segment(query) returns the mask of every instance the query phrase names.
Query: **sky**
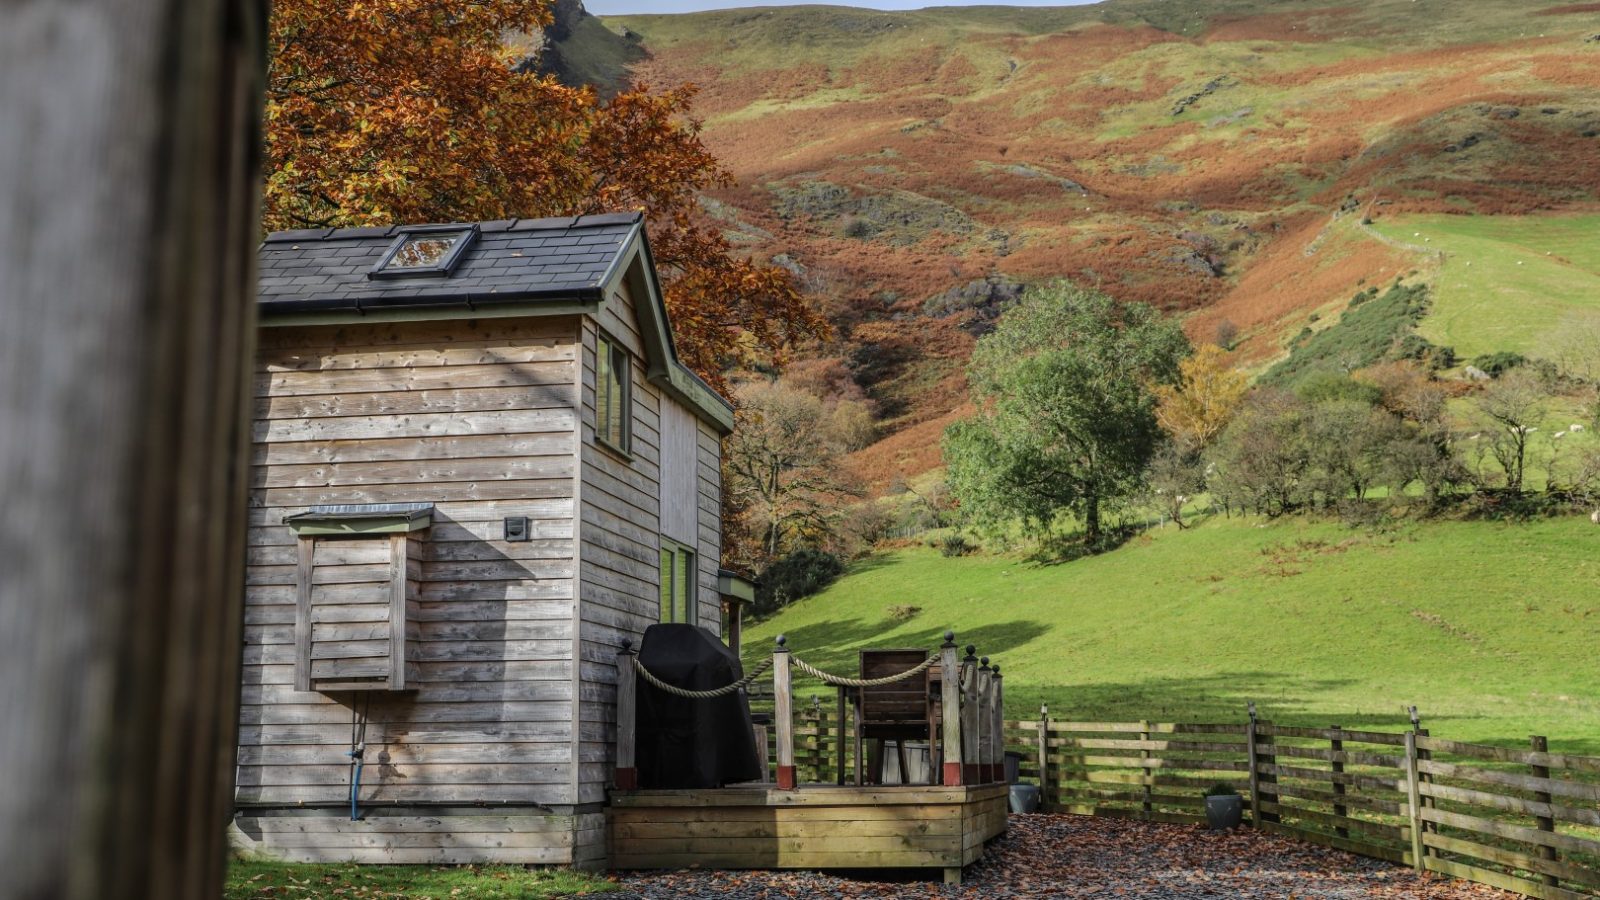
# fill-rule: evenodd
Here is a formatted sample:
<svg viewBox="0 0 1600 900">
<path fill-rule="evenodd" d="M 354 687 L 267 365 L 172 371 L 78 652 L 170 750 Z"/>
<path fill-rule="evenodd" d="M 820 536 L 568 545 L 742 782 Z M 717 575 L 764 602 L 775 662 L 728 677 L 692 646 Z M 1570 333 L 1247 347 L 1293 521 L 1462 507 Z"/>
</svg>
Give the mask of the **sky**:
<svg viewBox="0 0 1600 900">
<path fill-rule="evenodd" d="M 693 12 L 704 10 L 768 6 L 808 5 L 798 2 L 786 2 L 782 0 L 584 0 L 584 6 L 591 14 L 602 15 Z M 1084 5 L 1097 0 L 831 0 L 831 5 L 888 10 L 917 9 L 932 6 L 1002 5 L 1013 6 L 1059 6 Z"/>
</svg>

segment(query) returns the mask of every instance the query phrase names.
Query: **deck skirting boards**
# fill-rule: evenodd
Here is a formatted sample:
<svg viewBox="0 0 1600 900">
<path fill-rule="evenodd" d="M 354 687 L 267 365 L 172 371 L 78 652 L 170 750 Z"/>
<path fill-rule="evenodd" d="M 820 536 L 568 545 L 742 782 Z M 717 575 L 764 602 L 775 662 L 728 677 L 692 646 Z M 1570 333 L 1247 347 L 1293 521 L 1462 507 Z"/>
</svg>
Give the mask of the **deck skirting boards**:
<svg viewBox="0 0 1600 900">
<path fill-rule="evenodd" d="M 616 869 L 727 868 L 939 868 L 948 876 L 981 857 L 986 843 L 1006 830 L 1007 786 L 997 784 L 955 788 L 907 786 L 850 787 L 806 786 L 790 791 L 767 787 L 743 787 L 703 790 L 652 790 L 615 793 L 607 815 L 611 841 L 611 866 Z"/>
</svg>

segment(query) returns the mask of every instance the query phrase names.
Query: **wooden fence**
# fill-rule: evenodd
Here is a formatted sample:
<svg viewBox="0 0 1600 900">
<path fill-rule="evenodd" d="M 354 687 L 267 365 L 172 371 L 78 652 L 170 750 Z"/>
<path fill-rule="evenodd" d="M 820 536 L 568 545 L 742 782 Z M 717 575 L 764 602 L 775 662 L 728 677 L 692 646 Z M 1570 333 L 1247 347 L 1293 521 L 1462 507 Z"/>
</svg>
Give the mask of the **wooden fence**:
<svg viewBox="0 0 1600 900">
<path fill-rule="evenodd" d="M 1181 823 L 1203 822 L 1204 790 L 1217 783 L 1234 786 L 1243 797 L 1253 825 L 1263 830 L 1510 890 L 1543 900 L 1573 900 L 1595 896 L 1600 886 L 1600 758 L 1548 753 L 1545 738 L 1534 736 L 1526 750 L 1441 739 L 1416 726 L 1405 732 L 1283 726 L 1253 719 L 1245 723 L 1057 722 L 1043 710 L 1039 721 L 1006 721 L 1006 749 L 1023 754 L 1022 779 L 1040 784 L 1046 810 Z"/>
</svg>

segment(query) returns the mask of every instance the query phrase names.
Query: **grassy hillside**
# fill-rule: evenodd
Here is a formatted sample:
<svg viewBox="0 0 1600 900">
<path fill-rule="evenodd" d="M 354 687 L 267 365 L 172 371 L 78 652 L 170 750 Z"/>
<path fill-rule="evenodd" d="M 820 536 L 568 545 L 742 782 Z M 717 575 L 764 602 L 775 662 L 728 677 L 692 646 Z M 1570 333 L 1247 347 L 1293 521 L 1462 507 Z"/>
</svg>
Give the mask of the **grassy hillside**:
<svg viewBox="0 0 1600 900">
<path fill-rule="evenodd" d="M 1595 214 L 1593 174 L 1600 165 L 1600 46 L 1592 5 L 1529 0 L 1370 0 L 1356 5 L 1327 0 L 1114 0 L 1092 6 L 1053 8 L 942 8 L 893 13 L 824 6 L 731 10 L 679 16 L 623 16 L 603 20 L 650 55 L 630 71 L 651 83 L 695 82 L 706 142 L 739 180 L 707 205 L 727 235 L 756 256 L 780 256 L 838 325 L 836 342 L 807 352 L 843 363 L 880 406 L 886 440 L 855 459 L 874 484 L 935 467 L 940 428 L 965 399 L 962 366 L 992 311 L 949 299 L 986 277 L 1019 284 L 1061 276 L 1186 314 L 1193 337 L 1209 340 L 1225 319 L 1243 335 L 1239 364 L 1264 370 L 1315 312 L 1337 311 L 1359 289 L 1432 265 L 1392 236 L 1420 231 L 1401 217 L 1466 213 L 1533 221 L 1554 211 Z M 1520 334 L 1498 334 L 1496 322 L 1454 312 L 1516 283 L 1508 303 L 1557 306 L 1589 291 L 1593 273 L 1579 262 L 1536 283 L 1489 260 L 1473 266 L 1477 280 L 1456 278 L 1454 255 L 1440 274 L 1446 293 L 1424 331 L 1465 351 L 1536 339 L 1543 312 L 1515 318 Z M 1458 259 L 1506 253 L 1502 237 L 1474 245 L 1463 232 Z M 1381 233 L 1362 233 L 1355 225 L 1372 214 Z"/>
<path fill-rule="evenodd" d="M 1453 346 L 1464 359 L 1505 349 L 1536 357 L 1551 347 L 1559 330 L 1574 316 L 1600 315 L 1600 215 L 1473 217 L 1434 215 L 1401 218 L 1375 226 L 1385 237 L 1409 244 L 1420 263 L 1432 269 L 1433 306 L 1420 331 L 1434 343 Z"/>
<path fill-rule="evenodd" d="M 1590 664 L 1600 629 L 1600 529 L 1583 519 L 1569 518 L 1518 525 L 1475 522 L 1433 523 L 1374 533 L 1300 520 L 1212 519 L 1189 531 L 1159 530 L 1105 556 L 1043 566 L 1006 556 L 947 558 L 928 548 L 906 549 L 868 560 L 827 591 L 749 629 L 746 646 L 751 660 L 782 632 L 797 655 L 834 671 L 851 671 L 858 647 L 935 645 L 947 626 L 1002 664 L 1010 716 L 1025 717 L 1047 700 L 1054 716 L 1086 719 L 1239 720 L 1249 699 L 1275 720 L 1300 724 L 1400 727 L 1407 704 L 1416 704 L 1436 733 L 1463 739 L 1524 744 L 1529 733 L 1543 733 L 1564 750 L 1600 752 L 1600 671 Z M 893 622 L 885 608 L 898 604 L 921 606 L 923 612 L 909 622 Z"/>
</svg>

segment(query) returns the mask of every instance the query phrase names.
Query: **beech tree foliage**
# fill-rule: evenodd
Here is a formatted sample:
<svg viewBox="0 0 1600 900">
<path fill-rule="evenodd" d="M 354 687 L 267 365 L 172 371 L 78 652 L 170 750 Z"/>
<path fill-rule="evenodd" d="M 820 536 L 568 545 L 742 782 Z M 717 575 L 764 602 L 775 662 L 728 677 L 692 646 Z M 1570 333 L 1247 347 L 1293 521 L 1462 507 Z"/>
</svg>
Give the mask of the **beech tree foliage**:
<svg viewBox="0 0 1600 900">
<path fill-rule="evenodd" d="M 1178 325 L 1143 304 L 1120 304 L 1103 294 L 1060 283 L 1028 293 L 975 348 L 969 374 L 977 415 L 954 425 L 946 432 L 945 453 L 951 486 L 965 513 L 983 522 L 1020 519 L 1038 529 L 1047 528 L 1064 510 L 1080 517 L 1089 544 L 1101 541 L 1103 506 L 1130 496 L 1141 484 L 1146 467 L 1163 438 L 1156 416 L 1156 386 L 1174 384 L 1190 346 Z"/>
<path fill-rule="evenodd" d="M 651 241 L 682 359 L 715 386 L 724 387 L 723 373 L 733 366 L 780 357 L 791 342 L 826 332 L 826 322 L 806 304 L 787 270 L 737 257 L 721 234 L 697 217 L 697 193 L 729 183 L 729 175 L 703 145 L 690 106 L 696 90 L 690 84 L 660 91 L 640 84 L 603 103 L 593 90 L 567 87 L 552 78 L 515 70 L 503 42 L 506 34 L 536 30 L 551 23 L 551 0 L 275 0 L 272 10 L 267 115 L 265 225 L 270 229 L 576 215 L 635 210 L 649 216 Z"/>
</svg>

